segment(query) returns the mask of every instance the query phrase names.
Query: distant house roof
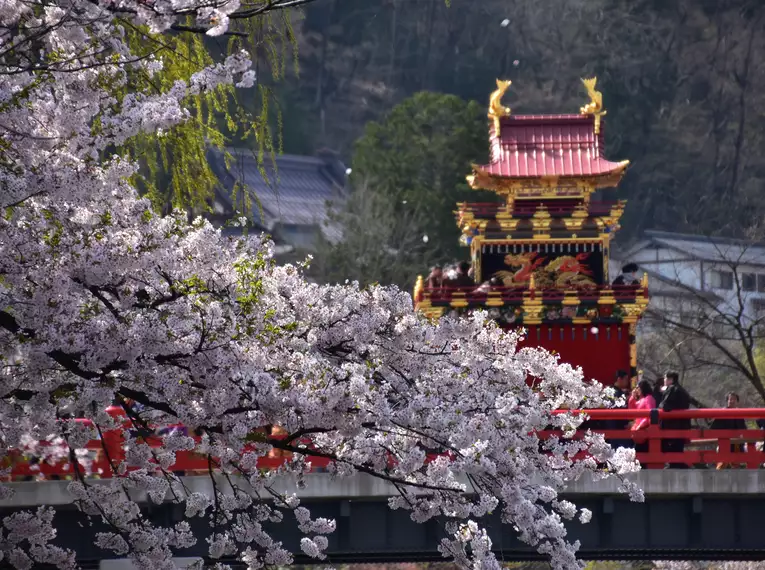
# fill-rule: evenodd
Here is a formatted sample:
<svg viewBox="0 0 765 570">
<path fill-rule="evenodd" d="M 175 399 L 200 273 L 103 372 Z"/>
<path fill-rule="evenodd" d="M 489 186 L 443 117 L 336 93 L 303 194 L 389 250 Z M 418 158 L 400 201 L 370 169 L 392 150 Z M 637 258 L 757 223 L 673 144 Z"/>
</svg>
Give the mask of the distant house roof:
<svg viewBox="0 0 765 570">
<path fill-rule="evenodd" d="M 765 244 L 750 241 L 728 238 L 724 238 L 650 230 L 644 232 L 644 238 L 628 250 L 622 259 L 629 259 L 632 254 L 647 247 L 664 247 L 672 249 L 693 259 L 711 262 L 765 266 Z"/>
<path fill-rule="evenodd" d="M 276 156 L 275 161 L 266 158 L 262 167 L 265 172 L 265 178 L 252 151 L 244 149 L 229 148 L 225 150 L 232 158 L 227 168 L 224 152 L 218 149 L 209 149 L 208 156 L 211 166 L 223 185 L 215 197 L 230 212 L 234 211 L 231 196 L 235 184 L 239 183 L 247 188 L 253 199 L 253 219 L 259 222 L 265 230 L 272 231 L 279 226 L 318 226 L 328 239 L 337 239 L 340 230 L 327 226 L 327 206 L 344 200 L 346 169 L 342 162 L 328 153 L 320 157 L 285 155 Z"/>
<path fill-rule="evenodd" d="M 559 115 L 512 115 L 501 118 L 499 138 L 494 131 L 494 126 L 490 127 L 491 163 L 478 168 L 483 175 L 509 178 L 564 177 L 600 176 L 621 173 L 629 162 L 610 162 L 603 157 L 604 139 L 602 125 L 597 135 L 595 131 L 594 117 L 590 115 L 563 114 Z"/>
</svg>

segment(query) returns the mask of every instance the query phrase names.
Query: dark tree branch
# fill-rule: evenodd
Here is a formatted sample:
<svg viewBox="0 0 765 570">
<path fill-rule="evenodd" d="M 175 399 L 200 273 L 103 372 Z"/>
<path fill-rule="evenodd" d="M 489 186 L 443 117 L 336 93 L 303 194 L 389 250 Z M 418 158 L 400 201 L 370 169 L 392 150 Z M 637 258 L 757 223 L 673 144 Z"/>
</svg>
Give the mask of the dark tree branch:
<svg viewBox="0 0 765 570">
<path fill-rule="evenodd" d="M 267 0 L 265 4 L 259 7 L 234 13 L 229 15 L 229 19 L 245 19 L 264 14 L 264 13 L 293 8 L 301 7 L 316 1 L 317 0 Z"/>
<path fill-rule="evenodd" d="M 182 32 L 198 33 L 205 34 L 210 28 L 206 28 L 197 26 L 190 26 L 178 24 L 171 25 L 171 30 Z M 247 37 L 250 35 L 246 32 L 234 31 L 227 31 L 222 34 L 224 36 Z"/>
</svg>

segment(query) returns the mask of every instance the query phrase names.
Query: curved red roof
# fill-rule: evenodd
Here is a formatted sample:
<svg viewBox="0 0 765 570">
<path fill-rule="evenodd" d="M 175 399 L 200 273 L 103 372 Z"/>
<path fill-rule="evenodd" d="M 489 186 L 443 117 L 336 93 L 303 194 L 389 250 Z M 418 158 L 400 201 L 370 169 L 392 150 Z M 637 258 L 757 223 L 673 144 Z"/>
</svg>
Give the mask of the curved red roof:
<svg viewBox="0 0 765 570">
<path fill-rule="evenodd" d="M 480 167 L 480 172 L 490 176 L 510 178 L 528 178 L 553 176 L 567 177 L 597 176 L 618 173 L 626 168 L 628 161 L 612 162 L 603 158 L 603 127 L 596 135 L 593 115 L 572 115 L 512 115 L 501 119 L 499 139 L 494 132 L 494 125 L 490 127 L 491 163 Z"/>
</svg>

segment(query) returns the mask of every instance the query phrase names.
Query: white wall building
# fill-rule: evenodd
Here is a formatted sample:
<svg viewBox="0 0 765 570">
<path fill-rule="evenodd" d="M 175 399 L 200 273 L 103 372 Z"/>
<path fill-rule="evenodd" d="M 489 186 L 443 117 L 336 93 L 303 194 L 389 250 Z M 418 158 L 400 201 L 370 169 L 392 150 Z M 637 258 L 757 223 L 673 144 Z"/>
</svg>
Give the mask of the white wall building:
<svg viewBox="0 0 765 570">
<path fill-rule="evenodd" d="M 697 311 L 717 312 L 751 322 L 765 317 L 765 244 L 748 241 L 655 231 L 646 231 L 642 239 L 630 247 L 612 255 L 618 259 L 612 260 L 611 275 L 618 275 L 621 265 L 631 261 L 639 265 L 640 271 L 648 274 L 651 299 L 650 309 L 687 313 Z"/>
</svg>

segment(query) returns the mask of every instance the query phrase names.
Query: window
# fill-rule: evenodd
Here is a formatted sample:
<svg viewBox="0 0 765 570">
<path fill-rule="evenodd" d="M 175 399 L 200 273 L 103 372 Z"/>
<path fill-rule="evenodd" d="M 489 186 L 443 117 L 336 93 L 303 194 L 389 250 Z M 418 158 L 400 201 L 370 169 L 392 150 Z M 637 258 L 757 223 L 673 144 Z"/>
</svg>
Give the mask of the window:
<svg viewBox="0 0 765 570">
<path fill-rule="evenodd" d="M 741 277 L 742 291 L 755 291 L 757 287 L 757 275 L 752 273 L 742 273 Z"/>
<path fill-rule="evenodd" d="M 758 292 L 765 293 L 765 274 L 761 274 L 757 275 L 757 288 Z"/>
<path fill-rule="evenodd" d="M 711 282 L 712 287 L 717 289 L 732 290 L 733 288 L 733 273 L 729 271 L 725 271 L 713 270 L 711 277 L 712 277 Z"/>
<path fill-rule="evenodd" d="M 755 321 L 755 325 L 757 325 L 758 331 L 761 335 L 763 325 L 765 325 L 765 299 L 753 299 L 751 303 L 753 311 L 753 317 Z"/>
</svg>

